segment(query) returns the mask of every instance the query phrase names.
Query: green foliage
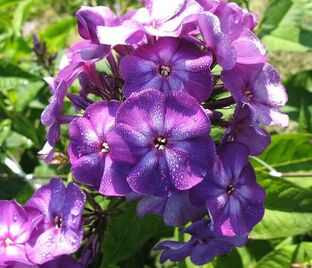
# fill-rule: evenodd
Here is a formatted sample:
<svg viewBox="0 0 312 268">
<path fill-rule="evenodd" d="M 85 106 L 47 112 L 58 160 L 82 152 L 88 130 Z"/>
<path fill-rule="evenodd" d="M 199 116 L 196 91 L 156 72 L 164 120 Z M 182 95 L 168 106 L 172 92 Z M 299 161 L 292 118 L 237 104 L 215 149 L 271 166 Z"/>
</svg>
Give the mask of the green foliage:
<svg viewBox="0 0 312 268">
<path fill-rule="evenodd" d="M 312 6 L 310 0 L 275 0 L 272 1 L 264 14 L 259 27 L 258 32 L 262 39 L 262 40 L 271 52 L 282 50 L 302 52 L 312 51 L 312 41 L 311 37 L 312 33 Z"/>
<path fill-rule="evenodd" d="M 139 250 L 143 250 L 149 240 L 153 238 L 155 242 L 162 237 L 170 235 L 170 228 L 164 227 L 161 218 L 154 215 L 148 215 L 141 219 L 136 215 L 136 204 L 134 201 L 133 203 L 129 203 L 122 207 L 119 215 L 109 218 L 104 236 L 103 246 L 102 247 L 104 256 L 100 267 L 103 268 L 109 267 L 118 263 L 130 257 Z M 151 248 L 153 245 L 150 246 L 150 250 Z"/>
</svg>

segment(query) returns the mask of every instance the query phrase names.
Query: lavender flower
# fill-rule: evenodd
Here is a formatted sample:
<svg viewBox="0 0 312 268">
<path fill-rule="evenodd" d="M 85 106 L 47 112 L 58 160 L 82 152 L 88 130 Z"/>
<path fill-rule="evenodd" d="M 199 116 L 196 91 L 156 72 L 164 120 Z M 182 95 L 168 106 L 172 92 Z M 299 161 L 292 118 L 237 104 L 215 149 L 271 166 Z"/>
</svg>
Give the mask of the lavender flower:
<svg viewBox="0 0 312 268">
<path fill-rule="evenodd" d="M 105 195 L 123 195 L 131 191 L 125 179 L 125 175 L 118 169 L 118 165 L 114 165 L 110 155 L 111 146 L 106 137 L 109 130 L 114 124 L 115 120 L 115 115 L 120 103 L 116 101 L 112 101 L 110 102 L 98 102 L 88 107 L 83 117 L 76 118 L 70 125 L 70 138 L 69 153 L 74 177 L 80 181 L 91 185 Z"/>
<path fill-rule="evenodd" d="M 217 150 L 219 158 L 216 161 L 212 173 L 207 175 L 206 179 L 196 187 L 191 190 L 192 200 L 199 204 L 205 202 L 212 221 L 214 232 L 221 235 L 230 236 L 241 235 L 250 232 L 254 226 L 262 219 L 264 212 L 264 205 L 265 193 L 263 189 L 257 184 L 254 171 L 248 161 L 249 150 L 245 145 L 238 143 L 230 143 L 220 146 Z"/>
<path fill-rule="evenodd" d="M 208 262 L 212 261 L 215 256 L 224 254 L 229 252 L 235 247 L 240 246 L 244 246 L 247 241 L 247 234 L 240 235 L 232 237 L 221 236 L 215 233 L 212 228 L 211 224 L 205 221 L 197 221 L 189 227 L 182 232 L 192 235 L 191 239 L 187 242 L 165 241 L 158 244 L 155 248 L 157 250 L 164 250 L 161 255 L 160 260 L 162 263 L 168 260 L 175 261 L 179 261 L 189 256 L 190 256 L 192 262 L 197 265 L 202 265 Z"/>
<path fill-rule="evenodd" d="M 171 226 L 181 226 L 186 224 L 190 221 L 200 220 L 205 214 L 205 206 L 201 206 L 197 207 L 192 204 L 189 197 L 189 191 L 179 191 L 168 197 L 151 196 L 147 196 L 141 199 L 137 206 L 137 214 L 141 217 L 147 214 L 157 214 L 162 216 L 166 225 Z"/>
<path fill-rule="evenodd" d="M 63 67 L 55 79 L 51 78 L 47 78 L 45 79 L 49 86 L 52 94 L 49 105 L 46 107 L 41 116 L 42 124 L 48 127 L 47 142 L 43 149 L 38 153 L 46 156 L 46 162 L 51 162 L 53 155 L 54 147 L 60 136 L 60 125 L 68 123 L 74 118 L 72 116 L 68 116 L 63 114 L 64 99 L 66 95 L 67 90 L 78 76 L 78 75 L 84 71 L 88 71 L 89 66 L 95 62 L 106 57 L 109 54 L 110 50 L 109 46 L 93 44 L 88 41 L 82 41 L 73 46 L 66 54 L 62 62 Z"/>
<path fill-rule="evenodd" d="M 246 105 L 238 105 L 235 110 L 234 115 L 229 127 L 227 129 L 222 141 L 225 143 L 234 141 L 239 142 L 248 146 L 251 155 L 257 155 L 262 153 L 265 149 L 271 142 L 270 135 L 263 129 L 259 125 L 250 111 L 250 108 Z"/>
<path fill-rule="evenodd" d="M 83 232 L 82 212 L 85 204 L 85 195 L 75 184 L 70 183 L 67 188 L 64 185 L 59 179 L 52 179 L 49 184 L 43 186 L 35 192 L 31 199 L 26 204 L 26 208 L 34 208 L 40 210 L 44 215 L 43 223 L 39 225 L 37 230 L 33 234 L 26 247 L 27 256 L 33 263 L 42 264 L 57 257 L 58 256 L 75 252 L 79 247 L 82 240 Z"/>
<path fill-rule="evenodd" d="M 127 177 L 127 180 L 132 190 L 138 193 L 162 196 L 168 196 L 177 190 L 188 190 L 203 180 L 215 157 L 215 148 L 209 135 L 210 127 L 210 122 L 204 111 L 193 97 L 181 92 L 176 92 L 166 95 L 156 90 L 146 90 L 139 93 L 132 94 L 120 107 L 116 116 L 116 123 L 107 135 L 107 140 L 110 145 L 111 157 L 114 161 L 133 165 Z"/>
<path fill-rule="evenodd" d="M 124 92 L 125 96 L 129 97 L 131 93 L 140 91 L 151 88 L 157 89 L 164 93 L 172 91 L 185 91 L 200 101 L 207 100 L 212 90 L 212 77 L 210 67 L 213 58 L 209 52 L 201 52 L 195 44 L 175 38 L 159 38 L 155 44 L 141 46 L 130 55 L 124 57 L 121 61 L 120 70 L 125 81 Z"/>
<path fill-rule="evenodd" d="M 39 210 L 31 208 L 24 208 L 14 201 L 0 200 L 0 265 L 8 265 L 13 262 L 21 262 L 27 264 L 33 264 L 28 258 L 25 251 L 26 244 L 28 243 L 32 233 L 38 223 L 42 219 L 42 215 Z"/>
<path fill-rule="evenodd" d="M 285 89 L 280 80 L 280 78 L 276 70 L 269 64 L 263 64 L 247 65 L 237 64 L 234 68 L 228 71 L 222 71 L 222 79 L 226 88 L 231 91 L 234 98 L 237 103 L 246 104 L 250 109 L 257 121 L 264 124 L 269 125 L 277 124 L 283 127 L 288 126 L 288 116 L 280 112 L 280 108 L 287 102 L 287 96 Z"/>
<path fill-rule="evenodd" d="M 63 256 L 58 257 L 55 259 L 41 265 L 31 265 L 23 263 L 17 262 L 14 263 L 9 265 L 10 266 L 0 266 L 0 268 L 46 268 L 65 268 L 63 267 L 70 268 L 82 268 L 82 266 L 75 261 L 71 256 L 67 255 L 63 255 Z"/>
<path fill-rule="evenodd" d="M 82 268 L 82 265 L 78 263 L 77 262 L 74 258 L 68 255 L 63 255 L 40 266 L 40 268 L 65 268 L 63 267 L 70 268 Z"/>
</svg>

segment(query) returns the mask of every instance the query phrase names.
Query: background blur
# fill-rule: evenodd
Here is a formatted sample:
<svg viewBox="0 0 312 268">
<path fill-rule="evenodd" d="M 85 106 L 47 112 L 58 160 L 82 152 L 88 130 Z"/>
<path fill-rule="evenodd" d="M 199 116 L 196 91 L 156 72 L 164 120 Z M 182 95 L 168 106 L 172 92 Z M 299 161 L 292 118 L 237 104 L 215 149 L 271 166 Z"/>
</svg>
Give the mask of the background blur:
<svg viewBox="0 0 312 268">
<path fill-rule="evenodd" d="M 280 72 L 289 96 L 289 101 L 284 110 L 291 117 L 290 126 L 286 129 L 268 128 L 272 136 L 272 144 L 259 159 L 252 159 L 259 181 L 267 190 L 266 215 L 251 235 L 252 240 L 247 247 L 233 251 L 229 256 L 217 258 L 213 263 L 204 267 L 254 267 L 277 268 L 281 267 L 305 268 L 312 267 L 312 111 L 312 0 L 251 0 L 251 1 L 235 1 L 259 15 L 260 23 L 256 31 L 268 49 L 272 63 Z M 79 39 L 77 32 L 75 13 L 81 5 L 108 5 L 119 14 L 140 5 L 134 0 L 0 0 L 0 199 L 17 199 L 20 203 L 28 199 L 37 185 L 47 182 L 50 177 L 56 174 L 70 178 L 66 152 L 67 142 L 66 131 L 57 149 L 61 152 L 53 165 L 47 166 L 37 156 L 45 141 L 45 129 L 40 123 L 40 115 L 48 102 L 50 92 L 41 78 L 54 75 L 64 50 Z M 149 218 L 139 221 L 134 214 L 133 205 L 127 214 L 119 215 L 112 219 L 113 227 L 107 231 L 107 235 L 103 243 L 103 252 L 107 253 L 100 262 L 102 267 L 160 267 L 155 260 L 159 257 L 154 253 L 149 253 L 154 244 L 162 237 L 172 235 L 173 231 L 159 226 Z M 188 261 L 177 264 L 167 264 L 163 267 L 194 267 Z M 269 176 L 270 171 L 282 173 L 282 178 Z"/>
</svg>

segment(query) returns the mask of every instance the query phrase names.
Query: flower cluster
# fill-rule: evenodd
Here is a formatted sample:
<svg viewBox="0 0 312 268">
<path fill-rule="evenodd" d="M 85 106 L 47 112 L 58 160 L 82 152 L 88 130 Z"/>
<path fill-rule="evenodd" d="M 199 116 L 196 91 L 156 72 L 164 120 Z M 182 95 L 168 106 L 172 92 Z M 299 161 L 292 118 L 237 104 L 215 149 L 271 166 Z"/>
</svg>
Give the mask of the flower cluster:
<svg viewBox="0 0 312 268">
<path fill-rule="evenodd" d="M 69 49 L 63 59 L 60 71 L 55 78 L 47 78 L 52 94 L 49 104 L 42 115 L 42 123 L 48 127 L 47 143 L 40 153 L 46 155 L 46 162 L 52 161 L 56 144 L 60 137 L 60 125 L 69 124 L 70 143 L 68 149 L 73 176 L 78 181 L 93 187 L 102 194 L 108 196 L 135 196 L 140 199 L 137 210 L 140 216 L 150 213 L 162 215 L 165 225 L 182 226 L 191 221 L 192 225 L 183 231 L 192 235 L 188 242 L 164 241 L 155 248 L 163 250 L 161 260 L 178 261 L 190 255 L 193 262 L 200 265 L 210 261 L 214 256 L 228 252 L 234 247 L 245 245 L 250 230 L 263 218 L 265 193 L 257 183 L 254 171 L 248 161 L 248 156 L 261 154 L 270 142 L 270 135 L 263 129 L 263 125 L 288 126 L 288 117 L 279 110 L 287 102 L 287 95 L 276 70 L 268 62 L 266 50 L 252 30 L 257 26 L 257 17 L 236 5 L 222 0 L 145 0 L 144 7 L 119 17 L 107 7 L 83 7 L 77 12 L 78 28 L 82 40 Z M 51 255 L 68 254 L 75 250 L 81 240 L 81 223 L 79 218 L 68 218 L 68 211 L 79 217 L 83 202 L 74 210 L 75 204 L 72 196 L 61 203 L 66 205 L 49 206 L 50 217 L 43 220 L 45 228 L 44 232 L 38 227 L 35 233 L 41 233 L 35 240 L 29 235 L 20 242 L 26 246 L 26 257 L 31 261 L 40 264 L 47 260 L 48 251 Z M 37 203 L 47 188 L 43 187 L 26 205 L 25 209 L 31 207 L 41 210 L 46 203 Z M 64 100 L 67 96 L 78 114 L 64 114 Z M 75 80 L 79 80 L 81 90 L 73 94 L 69 89 Z M 50 249 L 38 254 L 49 237 L 54 240 Z M 214 130 L 222 131 L 222 137 L 216 137 Z M 84 199 L 77 189 L 76 200 Z M 58 217 L 60 211 L 66 215 L 61 221 Z M 104 62 L 105 72 L 99 65 Z M 54 198 L 62 198 L 57 192 Z M 66 232 L 58 232 L 64 228 Z M 83 110 L 83 116 L 78 115 Z M 71 226 L 77 227 L 74 231 Z"/>
<path fill-rule="evenodd" d="M 76 184 L 70 183 L 67 187 L 58 179 L 52 179 L 49 184 L 43 186 L 22 206 L 15 201 L 0 200 L 0 267 L 33 267 L 52 268 L 61 267 L 78 268 L 82 267 L 76 261 L 66 254 L 70 254 L 76 251 L 80 246 L 83 234 L 83 226 L 82 213 L 85 203 L 85 195 Z"/>
</svg>

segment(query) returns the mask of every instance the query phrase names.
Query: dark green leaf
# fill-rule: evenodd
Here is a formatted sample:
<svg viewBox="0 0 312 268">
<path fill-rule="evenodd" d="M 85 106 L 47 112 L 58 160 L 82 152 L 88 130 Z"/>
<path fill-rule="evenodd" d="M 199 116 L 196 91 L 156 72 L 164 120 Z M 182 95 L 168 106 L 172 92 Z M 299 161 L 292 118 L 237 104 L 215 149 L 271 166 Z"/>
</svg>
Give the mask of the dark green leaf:
<svg viewBox="0 0 312 268">
<path fill-rule="evenodd" d="M 111 217 L 108 223 L 108 227 L 104 235 L 104 242 L 102 248 L 104 257 L 100 267 L 105 268 L 126 259 L 143 247 L 148 240 L 154 236 L 163 234 L 169 229 L 164 227 L 162 220 L 159 216 L 149 215 L 140 220 L 136 214 L 136 203 L 132 202 L 123 207 L 123 210 L 119 216 Z"/>
<path fill-rule="evenodd" d="M 267 255 L 262 258 L 256 266 L 255 268 L 275 268 L 298 267 L 310 267 L 305 265 L 311 264 L 312 256 L 312 242 L 304 242 L 297 245 L 287 246 L 276 250 L 271 252 Z M 297 266 L 293 265 L 297 264 Z"/>
</svg>

